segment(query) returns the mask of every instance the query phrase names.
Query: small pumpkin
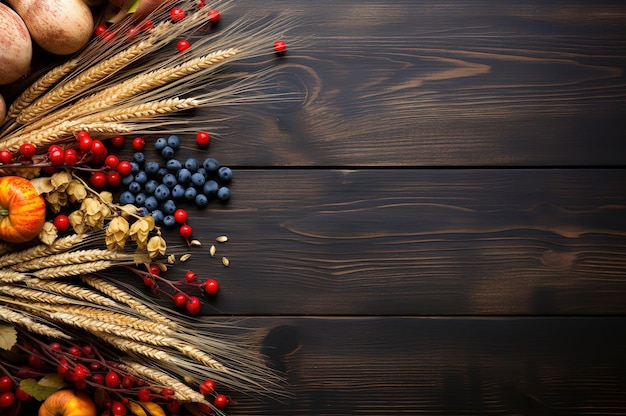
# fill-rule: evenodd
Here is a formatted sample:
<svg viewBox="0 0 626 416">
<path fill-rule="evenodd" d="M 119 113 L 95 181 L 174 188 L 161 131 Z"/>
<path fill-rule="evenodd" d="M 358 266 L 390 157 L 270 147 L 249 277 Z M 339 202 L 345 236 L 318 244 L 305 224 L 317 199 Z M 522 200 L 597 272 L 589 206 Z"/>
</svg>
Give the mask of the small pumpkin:
<svg viewBox="0 0 626 416">
<path fill-rule="evenodd" d="M 10 243 L 21 243 L 29 241 L 38 236 L 45 222 L 46 212 L 46 206 L 44 198 L 40 195 L 28 179 L 16 176 L 5 176 L 0 178 L 0 239 Z"/>
</svg>

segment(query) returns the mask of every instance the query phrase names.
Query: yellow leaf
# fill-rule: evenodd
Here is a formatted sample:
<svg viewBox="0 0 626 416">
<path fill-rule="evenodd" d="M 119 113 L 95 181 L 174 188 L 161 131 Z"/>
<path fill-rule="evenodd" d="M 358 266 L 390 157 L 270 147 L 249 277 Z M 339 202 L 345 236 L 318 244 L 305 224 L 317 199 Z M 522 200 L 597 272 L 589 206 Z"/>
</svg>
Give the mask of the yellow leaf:
<svg viewBox="0 0 626 416">
<path fill-rule="evenodd" d="M 0 348 L 7 350 L 11 350 L 14 345 L 16 344 L 17 340 L 17 334 L 14 326 L 10 324 L 0 324 Z"/>
</svg>

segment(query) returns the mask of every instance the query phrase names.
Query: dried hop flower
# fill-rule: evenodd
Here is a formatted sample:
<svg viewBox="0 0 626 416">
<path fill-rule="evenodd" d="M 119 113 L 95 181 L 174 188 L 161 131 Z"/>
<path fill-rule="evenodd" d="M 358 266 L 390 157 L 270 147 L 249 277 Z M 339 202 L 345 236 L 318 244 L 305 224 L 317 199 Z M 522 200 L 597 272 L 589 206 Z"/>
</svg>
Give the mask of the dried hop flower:
<svg viewBox="0 0 626 416">
<path fill-rule="evenodd" d="M 126 241 L 130 234 L 130 227 L 128 221 L 120 216 L 119 216 L 112 219 L 106 229 L 105 238 L 106 245 L 109 250 L 122 250 L 125 246 Z"/>
<path fill-rule="evenodd" d="M 131 238 L 135 241 L 140 249 L 146 249 L 149 233 L 154 229 L 155 225 L 154 220 L 152 216 L 147 216 L 141 218 L 132 224 L 130 228 L 130 234 Z"/>
<path fill-rule="evenodd" d="M 160 236 L 154 236 L 150 238 L 147 244 L 147 249 L 149 254 L 151 258 L 155 258 L 160 255 L 163 256 L 165 255 L 167 246 L 165 239 Z"/>
<path fill-rule="evenodd" d="M 58 234 L 58 230 L 57 229 L 52 222 L 49 221 L 44 223 L 44 225 L 38 236 L 39 240 L 43 243 L 47 245 L 51 245 L 56 239 Z"/>
</svg>

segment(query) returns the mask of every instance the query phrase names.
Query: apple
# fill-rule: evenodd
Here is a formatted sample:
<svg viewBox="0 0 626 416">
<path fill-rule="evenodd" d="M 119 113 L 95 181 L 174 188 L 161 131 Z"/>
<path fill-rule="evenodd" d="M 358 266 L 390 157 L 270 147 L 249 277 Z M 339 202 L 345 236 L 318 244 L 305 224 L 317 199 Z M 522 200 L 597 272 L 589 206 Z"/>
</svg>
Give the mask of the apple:
<svg viewBox="0 0 626 416">
<path fill-rule="evenodd" d="M 78 391 L 66 389 L 57 391 L 49 396 L 42 404 L 39 409 L 38 416 L 97 416 L 97 410 L 94 401 L 86 394 Z"/>
</svg>

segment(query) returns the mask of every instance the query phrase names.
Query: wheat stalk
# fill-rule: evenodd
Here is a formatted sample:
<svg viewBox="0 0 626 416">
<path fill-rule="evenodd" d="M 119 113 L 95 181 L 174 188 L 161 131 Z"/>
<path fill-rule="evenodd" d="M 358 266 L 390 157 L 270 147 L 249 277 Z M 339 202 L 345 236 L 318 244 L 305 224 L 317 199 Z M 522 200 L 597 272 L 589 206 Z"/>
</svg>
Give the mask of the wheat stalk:
<svg viewBox="0 0 626 416">
<path fill-rule="evenodd" d="M 86 122 L 95 121 L 96 118 L 103 122 L 122 122 L 133 119 L 147 119 L 199 107 L 199 103 L 197 100 L 188 98 L 186 100 L 176 97 L 169 99 L 143 103 L 138 105 L 105 111 L 86 119 Z"/>
<path fill-rule="evenodd" d="M 93 273 L 108 269 L 117 263 L 113 261 L 94 261 L 81 264 L 65 266 L 60 266 L 41 269 L 31 273 L 35 277 L 42 279 L 54 279 L 63 278 L 71 276 L 77 276 L 82 274 Z"/>
<path fill-rule="evenodd" d="M 0 257 L 0 265 L 3 268 L 16 264 L 39 258 L 69 250 L 85 240 L 86 235 L 82 234 L 73 234 L 68 236 L 58 238 L 50 245 L 40 244 L 24 250 L 7 254 Z"/>
<path fill-rule="evenodd" d="M 62 339 L 71 339 L 71 337 L 57 329 L 35 321 L 23 312 L 0 305 L 0 320 L 21 326 L 27 330 L 34 333 L 53 338 Z"/>
<path fill-rule="evenodd" d="M 34 259 L 11 266 L 12 270 L 23 272 L 38 270 L 45 268 L 68 265 L 92 262 L 100 260 L 119 261 L 132 261 L 135 255 L 104 249 L 86 249 L 67 252 Z"/>
<path fill-rule="evenodd" d="M 119 308 L 120 305 L 113 300 L 102 295 L 92 290 L 76 285 L 68 283 L 57 281 L 34 279 L 28 279 L 23 282 L 29 287 L 48 291 L 70 297 L 76 300 L 85 301 L 95 305 L 114 308 Z"/>
<path fill-rule="evenodd" d="M 33 302 L 45 303 L 58 306 L 64 304 L 71 304 L 75 303 L 75 300 L 58 294 L 44 292 L 37 290 L 23 287 L 10 285 L 0 285 L 0 292 L 6 295 L 17 297 Z"/>
</svg>

